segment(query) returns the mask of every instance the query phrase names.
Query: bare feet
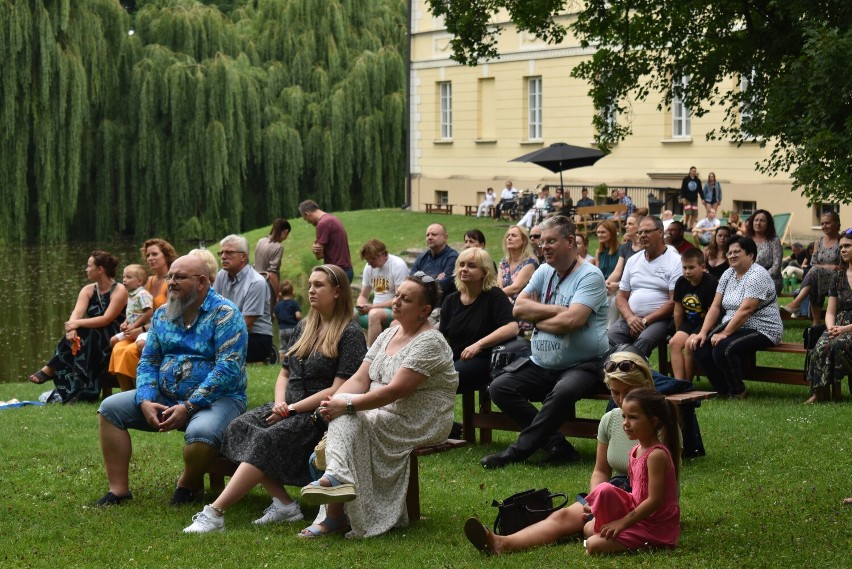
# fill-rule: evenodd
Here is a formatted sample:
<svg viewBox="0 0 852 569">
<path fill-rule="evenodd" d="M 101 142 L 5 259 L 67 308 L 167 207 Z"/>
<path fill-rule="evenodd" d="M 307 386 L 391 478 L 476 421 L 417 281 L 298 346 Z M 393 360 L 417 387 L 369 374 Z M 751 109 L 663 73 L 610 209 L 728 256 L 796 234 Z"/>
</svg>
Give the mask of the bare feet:
<svg viewBox="0 0 852 569">
<path fill-rule="evenodd" d="M 814 394 L 803 403 L 806 404 L 813 404 L 817 402 L 818 400 L 817 396 L 818 395 Z"/>
<path fill-rule="evenodd" d="M 852 497 L 847 497 L 849 498 L 845 498 L 843 502 L 846 505 L 852 505 Z"/>
</svg>

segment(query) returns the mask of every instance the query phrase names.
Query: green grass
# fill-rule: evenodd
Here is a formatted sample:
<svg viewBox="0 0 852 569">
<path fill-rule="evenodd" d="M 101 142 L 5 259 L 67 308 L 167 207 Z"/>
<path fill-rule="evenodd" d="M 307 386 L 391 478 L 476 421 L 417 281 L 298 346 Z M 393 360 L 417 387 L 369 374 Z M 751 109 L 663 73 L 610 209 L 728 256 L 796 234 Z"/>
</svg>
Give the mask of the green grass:
<svg viewBox="0 0 852 569">
<path fill-rule="evenodd" d="M 568 467 L 543 468 L 533 462 L 496 471 L 482 470 L 479 458 L 512 442 L 515 433 L 495 432 L 495 445 L 473 446 L 420 459 L 422 521 L 370 540 L 350 541 L 338 536 L 306 542 L 294 536 L 304 523 L 257 528 L 251 524 L 269 502 L 259 488 L 228 512 L 226 533 L 206 536 L 185 536 L 181 531 L 197 508 L 170 508 L 167 504 L 181 468 L 181 434 L 133 433 L 134 455 L 131 465 L 131 486 L 135 499 L 126 506 L 102 510 L 84 507 L 106 491 L 94 405 L 31 407 L 1 411 L 0 476 L 0 567 L 330 567 L 545 567 L 762 567 L 848 567 L 852 540 L 852 507 L 841 506 L 842 498 L 852 494 L 852 439 L 849 434 L 850 401 L 804 407 L 806 388 L 749 382 L 748 401 L 708 401 L 697 411 L 708 456 L 686 461 L 681 480 L 682 536 L 678 550 L 590 560 L 576 540 L 506 557 L 483 560 L 466 541 L 460 528 L 470 514 L 491 522 L 496 514 L 490 500 L 533 487 L 546 487 L 572 496 L 587 489 L 594 458 L 594 440 L 574 440 L 584 460 Z M 355 255 L 362 242 L 375 234 L 386 242 L 393 253 L 422 243 L 428 221 L 446 222 L 453 243 L 459 243 L 464 230 L 477 226 L 486 233 L 491 252 L 499 252 L 499 238 L 506 231 L 489 220 L 394 211 L 342 213 Z M 314 229 L 296 219 L 294 235 L 285 244 L 284 274 L 301 267 L 300 256 L 309 255 Z M 277 368 L 251 367 L 249 373 L 249 405 L 256 406 L 271 399 Z M 44 388 L 26 383 L 0 384 L 0 399 L 35 399 Z M 801 355 L 764 354 L 761 362 L 801 367 Z M 578 412 L 588 417 L 603 414 L 604 402 L 582 401 Z M 785 340 L 800 341 L 804 322 L 786 322 Z M 253 241 L 267 232 L 261 229 L 249 234 Z M 304 509 L 310 519 L 316 510 Z"/>
</svg>

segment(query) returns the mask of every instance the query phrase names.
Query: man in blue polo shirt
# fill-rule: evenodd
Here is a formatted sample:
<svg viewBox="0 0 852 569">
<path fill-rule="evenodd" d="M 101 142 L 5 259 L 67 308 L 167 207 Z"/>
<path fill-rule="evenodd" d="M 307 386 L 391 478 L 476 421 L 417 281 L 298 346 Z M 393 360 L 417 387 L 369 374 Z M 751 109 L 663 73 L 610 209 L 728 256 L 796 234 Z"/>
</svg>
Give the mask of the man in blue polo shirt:
<svg viewBox="0 0 852 569">
<path fill-rule="evenodd" d="M 455 263 L 459 253 L 447 245 L 448 236 L 445 226 L 436 223 L 428 226 L 426 236 L 426 244 L 428 249 L 419 255 L 413 263 L 410 274 L 414 274 L 421 271 L 427 275 L 435 278 L 441 288 L 444 297 L 455 291 L 454 276 Z"/>
</svg>

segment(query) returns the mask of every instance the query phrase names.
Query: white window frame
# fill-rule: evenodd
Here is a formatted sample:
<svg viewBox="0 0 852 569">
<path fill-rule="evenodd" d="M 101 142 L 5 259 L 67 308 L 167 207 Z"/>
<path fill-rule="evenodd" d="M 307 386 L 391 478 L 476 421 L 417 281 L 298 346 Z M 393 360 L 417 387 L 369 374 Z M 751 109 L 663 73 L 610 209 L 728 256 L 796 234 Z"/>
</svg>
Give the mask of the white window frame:
<svg viewBox="0 0 852 569">
<path fill-rule="evenodd" d="M 528 100 L 528 140 L 536 141 L 543 139 L 543 85 L 541 76 L 536 76 L 527 78 Z"/>
<path fill-rule="evenodd" d="M 452 104 L 452 83 L 448 81 L 439 82 L 440 116 L 440 140 L 452 140 L 453 136 L 453 125 L 452 121 L 453 117 Z"/>
<path fill-rule="evenodd" d="M 673 93 L 671 104 L 672 128 L 672 138 L 676 139 L 691 138 L 691 114 L 689 109 L 677 95 Z M 684 88 L 688 85 L 689 76 L 683 76 L 679 81 Z"/>
<path fill-rule="evenodd" d="M 747 138 L 753 138 L 755 137 L 742 126 L 752 117 L 752 111 L 748 107 L 748 103 L 751 98 L 747 97 L 740 101 L 739 115 L 740 133 Z M 747 93 L 755 76 L 755 72 L 753 69 L 749 74 L 741 76 L 740 81 L 740 93 Z"/>
</svg>

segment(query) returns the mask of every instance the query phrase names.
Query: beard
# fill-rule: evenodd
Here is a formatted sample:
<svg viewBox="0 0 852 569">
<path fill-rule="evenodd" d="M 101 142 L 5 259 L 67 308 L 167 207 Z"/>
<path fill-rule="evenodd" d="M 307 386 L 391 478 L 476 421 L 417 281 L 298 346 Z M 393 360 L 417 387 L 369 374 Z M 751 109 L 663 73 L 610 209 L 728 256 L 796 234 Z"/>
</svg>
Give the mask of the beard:
<svg viewBox="0 0 852 569">
<path fill-rule="evenodd" d="M 187 309 L 197 301 L 198 297 L 198 291 L 193 289 L 184 294 L 176 290 L 169 291 L 168 300 L 165 307 L 165 315 L 168 320 L 173 321 L 183 316 Z"/>
</svg>

